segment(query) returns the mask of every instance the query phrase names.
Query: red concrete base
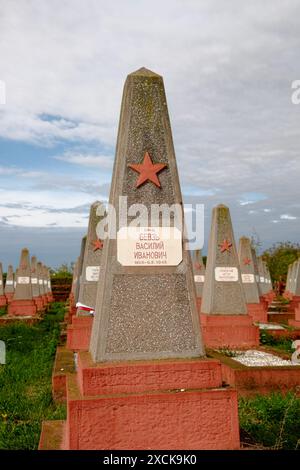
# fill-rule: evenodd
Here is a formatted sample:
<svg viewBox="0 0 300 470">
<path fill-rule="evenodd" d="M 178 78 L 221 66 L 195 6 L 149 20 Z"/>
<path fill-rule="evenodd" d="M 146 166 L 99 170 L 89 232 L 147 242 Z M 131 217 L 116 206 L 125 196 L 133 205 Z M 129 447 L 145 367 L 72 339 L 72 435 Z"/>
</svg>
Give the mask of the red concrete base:
<svg viewBox="0 0 300 470">
<path fill-rule="evenodd" d="M 290 312 L 294 312 L 299 306 L 300 300 L 300 296 L 293 296 L 289 304 L 288 305 L 288 311 Z"/>
<path fill-rule="evenodd" d="M 12 293 L 9 293 L 5 294 L 6 300 L 8 305 L 12 300 L 14 295 L 13 291 Z"/>
<path fill-rule="evenodd" d="M 289 319 L 288 322 L 289 325 L 294 327 L 295 328 L 300 328 L 300 306 L 298 306 L 295 310 L 295 317 L 293 319 Z"/>
<path fill-rule="evenodd" d="M 52 376 L 52 390 L 53 400 L 61 402 L 66 401 L 67 395 L 67 374 L 75 372 L 74 353 L 64 347 L 59 347 L 57 348 L 54 366 Z"/>
<path fill-rule="evenodd" d="M 43 300 L 41 296 L 37 297 L 34 297 L 33 299 L 37 308 L 37 312 L 38 310 L 39 312 L 43 310 L 44 310 L 44 304 Z"/>
<path fill-rule="evenodd" d="M 48 303 L 52 303 L 54 299 L 53 300 L 53 296 L 51 292 L 50 294 L 47 294 L 47 301 Z"/>
<path fill-rule="evenodd" d="M 65 424 L 64 437 L 61 441 L 60 448 L 73 450 L 132 449 L 239 449 L 239 429 L 237 405 L 237 392 L 230 388 L 221 388 L 222 381 L 220 361 L 205 359 L 181 360 L 144 361 L 121 363 L 93 364 L 88 352 L 78 352 L 78 374 L 68 374 L 67 379 L 67 420 Z M 46 448 L 48 432 L 44 424 L 39 449 Z"/>
<path fill-rule="evenodd" d="M 253 325 L 252 318 L 248 315 L 209 315 L 201 313 L 200 319 L 205 346 L 211 348 L 220 348 L 224 347 L 237 348 L 251 347 L 259 344 L 259 328 Z"/>
<path fill-rule="evenodd" d="M 222 366 L 222 376 L 224 381 L 231 386 L 236 388 L 240 396 L 244 396 L 262 393 L 269 393 L 277 391 L 285 393 L 291 390 L 298 390 L 300 383 L 300 367 L 296 365 L 295 366 L 249 367 L 239 363 L 232 358 L 218 354 L 212 354 L 217 358 L 221 360 Z M 273 351 L 268 351 L 273 353 Z"/>
<path fill-rule="evenodd" d="M 12 301 L 8 306 L 8 315 L 11 316 L 35 316 L 37 313 L 37 308 L 35 302 L 32 300 L 12 300 Z"/>
<path fill-rule="evenodd" d="M 276 313 L 271 312 L 269 313 L 268 314 L 268 322 L 272 323 L 276 323 L 284 325 L 287 325 L 290 320 L 294 320 L 294 313 L 290 312 Z"/>
<path fill-rule="evenodd" d="M 70 350 L 77 351 L 81 350 L 88 351 L 89 349 L 90 340 L 93 321 L 93 316 L 73 316 L 72 320 L 72 324 L 67 327 L 67 346 Z"/>
<path fill-rule="evenodd" d="M 269 302 L 266 298 L 265 296 L 261 296 L 260 298 L 260 302 L 262 306 L 265 311 L 268 311 Z"/>
<path fill-rule="evenodd" d="M 1 295 L 0 298 L 0 307 L 3 307 L 7 305 L 7 300 L 5 295 Z"/>
<path fill-rule="evenodd" d="M 260 303 L 254 304 L 256 303 L 250 303 L 252 304 L 247 304 L 248 313 L 251 317 L 254 322 L 258 322 L 265 323 L 268 321 L 268 316 L 267 312 L 262 304 Z"/>
</svg>

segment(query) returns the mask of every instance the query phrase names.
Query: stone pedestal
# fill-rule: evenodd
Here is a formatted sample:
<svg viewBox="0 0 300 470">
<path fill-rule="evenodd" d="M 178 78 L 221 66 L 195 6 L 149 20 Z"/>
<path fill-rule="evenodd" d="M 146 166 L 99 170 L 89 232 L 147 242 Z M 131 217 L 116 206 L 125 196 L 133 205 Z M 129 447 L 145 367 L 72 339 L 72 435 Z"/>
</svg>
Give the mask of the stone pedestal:
<svg viewBox="0 0 300 470">
<path fill-rule="evenodd" d="M 245 348 L 257 346 L 259 343 L 259 329 L 255 326 L 253 324 L 251 317 L 247 315 L 211 315 L 201 314 L 200 317 L 205 346 L 209 348 L 222 348 L 226 347 L 233 348 Z"/>
<path fill-rule="evenodd" d="M 93 316 L 72 316 L 72 324 L 68 325 L 67 332 L 67 345 L 68 349 L 76 351 L 83 350 L 88 351 L 90 342 L 93 320 Z"/>
<path fill-rule="evenodd" d="M 8 307 L 8 315 L 13 316 L 35 316 L 37 313 L 37 308 L 35 302 L 32 300 L 23 300 L 19 299 L 21 300 L 12 300 Z"/>
<path fill-rule="evenodd" d="M 12 292 L 8 293 L 5 294 L 5 295 L 7 303 L 8 304 L 12 301 L 14 293 Z"/>
<path fill-rule="evenodd" d="M 1 295 L 0 298 L 0 307 L 3 307 L 7 305 L 7 299 L 5 295 Z"/>
<path fill-rule="evenodd" d="M 231 388 L 222 389 L 221 365 L 219 361 L 204 359 L 173 361 L 156 361 L 94 364 L 88 352 L 78 354 L 78 379 L 73 375 L 67 376 L 68 419 L 65 424 L 63 438 L 59 444 L 60 448 L 73 450 L 82 449 L 136 449 L 239 449 L 239 428 L 237 416 L 237 392 Z M 47 445 L 49 432 L 48 423 L 43 425 L 39 449 L 43 449 Z"/>
<path fill-rule="evenodd" d="M 295 310 L 295 318 L 293 319 L 289 319 L 288 322 L 289 325 L 296 328 L 300 328 L 300 306 L 298 306 Z"/>
<path fill-rule="evenodd" d="M 267 311 L 262 303 L 248 303 L 247 306 L 248 313 L 252 319 L 253 322 L 257 322 L 266 323 L 268 320 L 268 315 Z"/>
</svg>

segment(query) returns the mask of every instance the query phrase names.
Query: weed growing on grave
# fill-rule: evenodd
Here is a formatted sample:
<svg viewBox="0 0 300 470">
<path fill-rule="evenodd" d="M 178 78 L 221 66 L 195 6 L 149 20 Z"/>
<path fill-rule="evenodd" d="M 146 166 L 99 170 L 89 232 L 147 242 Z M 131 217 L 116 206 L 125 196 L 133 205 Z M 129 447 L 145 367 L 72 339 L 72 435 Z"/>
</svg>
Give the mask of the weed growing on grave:
<svg viewBox="0 0 300 470">
<path fill-rule="evenodd" d="M 46 419 L 65 419 L 65 406 L 53 404 L 51 392 L 51 375 L 56 348 L 59 340 L 60 331 L 59 322 L 63 320 L 64 314 L 64 303 L 54 303 L 45 317 L 41 322 L 32 326 L 21 324 L 8 325 L 0 328 L 0 339 L 5 341 L 7 353 L 5 365 L 0 366 L 0 449 L 37 449 L 41 428 L 41 422 Z"/>
<path fill-rule="evenodd" d="M 258 395 L 253 398 L 239 398 L 239 414 L 241 434 L 241 439 L 243 442 L 243 436 L 247 436 L 251 441 L 252 445 L 266 447 L 270 449 L 277 449 L 292 450 L 300 448 L 300 400 L 295 393 L 290 392 L 286 395 L 278 393 L 262 396 Z"/>
<path fill-rule="evenodd" d="M 233 350 L 229 349 L 229 347 L 222 347 L 224 348 L 217 349 L 217 353 L 218 352 L 228 357 L 236 357 L 238 354 L 238 352 Z"/>
<path fill-rule="evenodd" d="M 293 341 L 289 339 L 280 337 L 276 337 L 267 332 L 268 331 L 261 330 L 260 335 L 260 343 L 263 345 L 270 346 L 276 349 L 290 353 L 293 353 L 292 344 Z"/>
</svg>

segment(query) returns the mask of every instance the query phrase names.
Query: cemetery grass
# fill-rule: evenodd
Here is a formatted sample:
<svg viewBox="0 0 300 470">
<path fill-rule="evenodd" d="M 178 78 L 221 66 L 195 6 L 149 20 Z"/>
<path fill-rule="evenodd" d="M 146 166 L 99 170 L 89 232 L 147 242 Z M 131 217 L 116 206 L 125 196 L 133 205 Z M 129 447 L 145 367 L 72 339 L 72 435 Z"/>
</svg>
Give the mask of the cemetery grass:
<svg viewBox="0 0 300 470">
<path fill-rule="evenodd" d="M 300 398 L 294 393 L 291 392 L 285 395 L 278 393 L 274 393 L 270 395 L 258 395 L 253 398 L 239 398 L 239 414 L 241 438 L 242 445 L 258 449 L 281 450 L 300 450 Z"/>
<path fill-rule="evenodd" d="M 272 335 L 265 331 L 261 331 L 260 334 L 260 344 L 261 344 L 265 346 L 269 346 L 276 350 L 292 354 L 295 351 L 292 347 L 292 340 L 287 338 L 276 337 Z"/>
<path fill-rule="evenodd" d="M 57 345 L 59 341 L 60 331 L 59 322 L 63 321 L 64 315 L 64 303 L 54 303 L 41 322 L 32 326 L 17 324 L 0 327 L 0 339 L 6 342 L 6 365 L 0 365 L 0 449 L 15 450 L 15 449 L 26 450 L 37 449 L 40 435 L 42 420 L 65 419 L 65 406 L 61 404 L 57 405 L 53 402 L 51 392 L 51 374 Z"/>
</svg>

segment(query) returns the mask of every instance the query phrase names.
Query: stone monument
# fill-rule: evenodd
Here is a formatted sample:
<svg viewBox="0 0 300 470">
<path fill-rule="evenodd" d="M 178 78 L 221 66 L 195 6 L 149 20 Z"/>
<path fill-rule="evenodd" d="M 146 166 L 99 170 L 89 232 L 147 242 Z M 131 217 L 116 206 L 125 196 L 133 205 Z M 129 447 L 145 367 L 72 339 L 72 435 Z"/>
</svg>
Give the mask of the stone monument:
<svg viewBox="0 0 300 470">
<path fill-rule="evenodd" d="M 235 243 L 229 208 L 221 204 L 213 209 L 205 278 L 201 308 L 201 322 L 206 347 L 251 347 L 259 344 L 259 329 L 253 325 L 252 320 L 248 313 L 242 282 L 240 268 Z"/>
<path fill-rule="evenodd" d="M 3 273 L 2 263 L 0 263 L 0 307 L 4 307 L 7 305 L 7 301 L 6 297 L 4 293 Z"/>
<path fill-rule="evenodd" d="M 61 446 L 67 449 L 237 449 L 239 444 L 236 390 L 222 388 L 221 366 L 219 361 L 205 358 L 196 302 L 196 296 L 190 252 L 184 249 L 183 231 L 172 216 L 170 226 L 166 227 L 165 218 L 161 216 L 150 220 L 139 227 L 131 225 L 134 210 L 153 209 L 153 204 L 182 205 L 182 201 L 165 93 L 162 77 L 143 68 L 128 76 L 124 88 L 114 168 L 109 202 L 116 210 L 116 239 L 112 235 L 104 241 L 90 350 L 78 352 L 77 375 L 68 376 L 67 407 L 67 419 Z M 43 426 L 39 448 L 45 448 L 47 430 L 51 424 Z M 129 211 L 122 212 L 125 196 Z"/>
<path fill-rule="evenodd" d="M 31 276 L 31 270 L 29 258 L 29 252 L 27 248 L 23 248 L 21 254 L 19 267 L 17 271 L 16 282 L 16 286 L 13 298 L 11 302 L 8 307 L 8 316 L 35 316 L 37 312 L 36 304 L 33 299 L 32 293 Z"/>
<path fill-rule="evenodd" d="M 239 253 L 238 251 L 241 273 L 241 277 L 245 295 L 248 312 L 254 321 L 267 322 L 267 313 L 260 301 L 258 285 L 256 281 L 256 275 L 254 262 L 253 257 L 253 253 L 250 239 L 246 237 L 241 237 L 239 243 Z"/>
<path fill-rule="evenodd" d="M 14 293 L 14 273 L 13 266 L 11 265 L 8 266 L 6 281 L 5 286 L 5 294 L 7 301 L 7 303 L 10 303 L 13 297 Z"/>
<path fill-rule="evenodd" d="M 205 277 L 205 266 L 202 257 L 201 250 L 199 249 L 194 251 L 192 259 L 193 263 L 194 283 L 195 281 L 196 290 L 197 304 L 198 312 L 201 312 L 201 302 L 202 296 Z"/>
</svg>

